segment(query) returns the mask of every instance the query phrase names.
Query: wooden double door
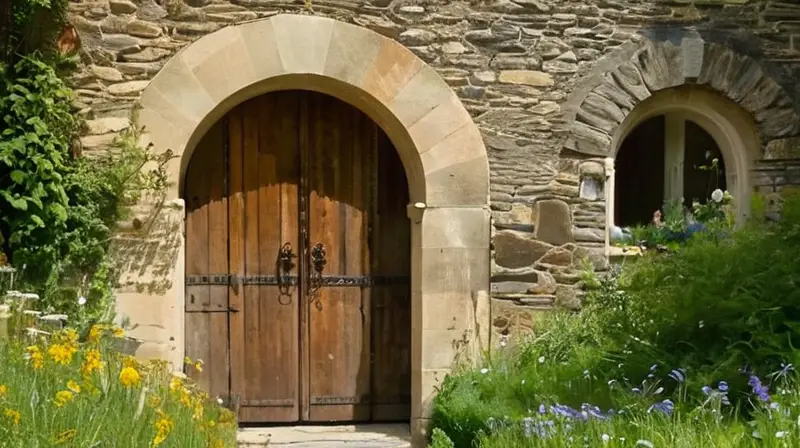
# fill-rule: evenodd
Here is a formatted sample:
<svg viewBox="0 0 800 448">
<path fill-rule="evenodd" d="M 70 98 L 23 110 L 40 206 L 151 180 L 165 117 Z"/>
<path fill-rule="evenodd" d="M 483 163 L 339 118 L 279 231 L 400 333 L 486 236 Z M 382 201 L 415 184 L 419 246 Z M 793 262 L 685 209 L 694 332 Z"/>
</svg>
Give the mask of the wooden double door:
<svg viewBox="0 0 800 448">
<path fill-rule="evenodd" d="M 410 406 L 410 231 L 406 213 L 408 189 L 403 168 L 388 138 L 374 122 L 358 110 L 332 97 L 305 91 L 281 91 L 258 97 L 236 107 L 206 134 L 193 155 L 185 175 L 186 223 L 186 282 L 185 327 L 187 356 L 204 360 L 202 373 L 188 366 L 186 372 L 213 396 L 221 397 L 237 410 L 241 422 L 384 421 L 409 419 Z"/>
</svg>

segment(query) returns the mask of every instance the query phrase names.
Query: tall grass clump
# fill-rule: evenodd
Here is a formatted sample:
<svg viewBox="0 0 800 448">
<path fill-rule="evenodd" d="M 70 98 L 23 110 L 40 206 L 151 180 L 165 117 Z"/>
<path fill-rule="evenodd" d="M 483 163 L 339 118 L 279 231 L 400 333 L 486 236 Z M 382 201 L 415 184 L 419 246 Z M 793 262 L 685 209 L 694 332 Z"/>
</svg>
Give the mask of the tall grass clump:
<svg viewBox="0 0 800 448">
<path fill-rule="evenodd" d="M 432 423 L 458 447 L 573 446 L 800 446 L 800 398 L 794 372 L 800 340 L 800 201 L 797 196 L 788 196 L 783 204 L 781 221 L 774 222 L 756 217 L 736 231 L 726 226 L 708 225 L 668 252 L 648 255 L 586 282 L 584 309 L 578 313 L 553 312 L 532 334 L 517 341 L 513 348 L 496 349 L 477 369 L 456 372 L 445 379 L 432 410 Z"/>
</svg>

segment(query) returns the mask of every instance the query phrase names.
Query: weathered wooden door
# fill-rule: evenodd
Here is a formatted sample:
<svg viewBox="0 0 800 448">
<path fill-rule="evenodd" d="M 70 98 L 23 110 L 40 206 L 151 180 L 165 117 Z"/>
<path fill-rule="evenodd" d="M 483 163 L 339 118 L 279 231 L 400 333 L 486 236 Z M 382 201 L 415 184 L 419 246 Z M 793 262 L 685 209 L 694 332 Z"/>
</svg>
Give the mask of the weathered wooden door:
<svg viewBox="0 0 800 448">
<path fill-rule="evenodd" d="M 193 156 L 186 174 L 187 228 L 186 336 L 187 355 L 206 360 L 204 372 L 189 371 L 209 393 L 226 398 L 238 408 L 240 421 L 259 422 L 399 420 L 409 418 L 410 384 L 410 240 L 405 208 L 408 200 L 405 176 L 395 150 L 383 132 L 362 112 L 332 97 L 309 92 L 291 91 L 267 94 L 238 106 L 205 136 Z"/>
</svg>

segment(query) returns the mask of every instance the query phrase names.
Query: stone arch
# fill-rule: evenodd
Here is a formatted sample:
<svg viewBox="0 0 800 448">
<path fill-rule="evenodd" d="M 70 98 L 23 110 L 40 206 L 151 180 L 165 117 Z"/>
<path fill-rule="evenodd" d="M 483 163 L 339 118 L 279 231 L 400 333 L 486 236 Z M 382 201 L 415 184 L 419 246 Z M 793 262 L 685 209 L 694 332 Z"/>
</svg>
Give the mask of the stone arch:
<svg viewBox="0 0 800 448">
<path fill-rule="evenodd" d="M 159 150 L 171 149 L 178 157 L 168 168 L 172 184 L 166 196 L 180 203 L 182 178 L 197 142 L 214 123 L 237 104 L 270 91 L 304 88 L 334 96 L 362 110 L 381 126 L 396 147 L 406 171 L 410 192 L 409 216 L 412 229 L 412 424 L 422 429 L 435 388 L 459 355 L 451 342 L 467 339 L 469 352 L 477 354 L 488 337 L 489 241 L 489 164 L 481 133 L 460 101 L 438 73 L 397 42 L 361 27 L 317 16 L 283 15 L 227 27 L 200 39 L 178 52 L 160 71 L 140 96 L 139 122 L 145 129 L 144 140 Z M 183 260 L 179 260 L 172 275 L 176 303 L 164 315 L 173 352 L 167 356 L 179 366 L 183 353 Z"/>
<path fill-rule="evenodd" d="M 751 57 L 737 53 L 726 45 L 705 42 L 698 37 L 686 37 L 680 43 L 647 41 L 618 64 L 608 64 L 608 70 L 600 74 L 592 90 L 579 92 L 580 98 L 570 98 L 569 103 L 577 104 L 565 148 L 592 156 L 610 156 L 613 149 L 612 138 L 615 131 L 635 107 L 659 91 L 685 85 L 702 86 L 714 91 L 746 111 L 757 125 L 761 149 L 770 141 L 800 134 L 800 121 L 790 95 Z"/>
<path fill-rule="evenodd" d="M 736 186 L 732 192 L 737 198 L 737 218 L 747 217 L 750 196 L 754 188 L 754 169 L 772 143 L 777 143 L 800 133 L 800 120 L 790 94 L 771 77 L 758 61 L 723 44 L 706 42 L 697 34 L 688 33 L 677 43 L 645 39 L 641 45 L 626 45 L 600 65 L 602 71 L 586 78 L 588 87 L 575 92 L 567 102 L 573 106 L 568 118 L 570 123 L 564 149 L 590 157 L 614 158 L 625 135 L 646 119 L 667 112 L 678 112 L 697 123 L 713 136 L 722 151 L 730 173 L 728 177 Z M 606 226 L 613 224 L 613 179 L 606 189 Z M 613 167 L 606 163 L 607 176 L 613 175 Z"/>
</svg>

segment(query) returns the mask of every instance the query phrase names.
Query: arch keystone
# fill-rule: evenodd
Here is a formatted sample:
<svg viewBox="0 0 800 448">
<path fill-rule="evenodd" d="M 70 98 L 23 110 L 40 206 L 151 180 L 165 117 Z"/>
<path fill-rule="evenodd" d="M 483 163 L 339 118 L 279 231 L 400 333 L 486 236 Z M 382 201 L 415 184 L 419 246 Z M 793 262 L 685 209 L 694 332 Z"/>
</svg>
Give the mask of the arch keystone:
<svg viewBox="0 0 800 448">
<path fill-rule="evenodd" d="M 332 19 L 315 16 L 293 15 L 287 14 L 274 16 L 271 20 L 279 54 L 284 68 L 286 72 L 298 74 L 323 74 L 331 41 L 334 23 Z"/>
</svg>

